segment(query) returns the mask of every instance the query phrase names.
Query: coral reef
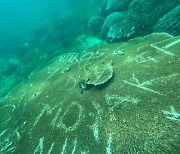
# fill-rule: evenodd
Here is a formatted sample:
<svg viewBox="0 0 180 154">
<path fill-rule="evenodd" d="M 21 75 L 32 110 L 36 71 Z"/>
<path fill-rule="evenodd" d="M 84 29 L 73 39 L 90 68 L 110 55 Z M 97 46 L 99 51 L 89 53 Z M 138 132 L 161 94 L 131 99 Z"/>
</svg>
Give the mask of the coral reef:
<svg viewBox="0 0 180 154">
<path fill-rule="evenodd" d="M 109 41 L 110 42 L 115 42 L 121 40 L 127 40 L 135 37 L 144 36 L 153 32 L 167 32 L 174 35 L 178 35 L 179 30 L 178 27 L 180 27 L 178 23 L 179 23 L 178 6 L 180 3 L 178 0 L 171 0 L 173 1 L 166 0 L 162 2 L 161 1 L 151 0 L 148 1 L 144 0 L 124 0 L 120 1 L 116 0 L 107 0 L 109 1 L 104 1 L 99 14 L 105 18 L 106 18 L 102 27 L 101 34 L 102 34 L 102 38 Z M 118 15 L 113 12 L 118 12 L 122 14 L 122 16 L 118 18 Z M 170 12 L 173 8 L 177 7 L 175 10 L 170 13 L 169 10 Z"/>
<path fill-rule="evenodd" d="M 28 78 L 32 71 L 45 64 L 50 60 L 51 60 L 55 57 L 71 50 L 78 52 L 86 49 L 91 46 L 106 42 L 111 42 L 126 41 L 133 38 L 144 36 L 153 32 L 167 32 L 172 35 L 176 36 L 180 34 L 179 23 L 179 10 L 180 0 L 166 0 L 162 1 L 152 0 L 109 0 L 97 1 L 93 0 L 93 1 L 78 3 L 77 7 L 74 7 L 70 9 L 62 15 L 54 16 L 52 20 L 44 21 L 41 26 L 36 29 L 31 33 L 19 34 L 18 38 L 12 38 L 6 41 L 2 38 L 0 39 L 1 43 L 0 50 L 0 59 L 10 59 L 14 57 L 14 54 L 18 59 L 20 64 L 13 64 L 7 60 L 5 63 L 5 68 L 3 63 L 1 63 L 1 67 L 0 74 L 3 80 L 5 76 L 11 80 L 13 75 L 19 81 L 17 82 L 13 79 L 14 84 L 10 83 L 13 85 Z M 0 89 L 7 89 L 1 93 L 5 93 L 14 87 L 7 84 L 7 88 L 4 87 Z M 3 84 L 7 81 L 0 81 Z M 75 4 L 72 0 L 70 4 Z"/>
</svg>

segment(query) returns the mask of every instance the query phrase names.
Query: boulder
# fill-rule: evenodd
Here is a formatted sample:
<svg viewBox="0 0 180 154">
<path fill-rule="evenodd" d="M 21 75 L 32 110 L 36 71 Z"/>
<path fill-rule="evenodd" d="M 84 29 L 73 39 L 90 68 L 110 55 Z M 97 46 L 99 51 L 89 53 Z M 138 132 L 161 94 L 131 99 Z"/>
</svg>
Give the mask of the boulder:
<svg viewBox="0 0 180 154">
<path fill-rule="evenodd" d="M 166 32 L 170 34 L 175 36 L 180 35 L 180 5 L 176 7 L 166 14 L 161 18 L 158 21 L 155 25 L 153 30 L 155 31 L 153 32 Z"/>
<path fill-rule="evenodd" d="M 179 153 L 179 148 L 180 138 L 179 134 L 180 130 L 180 105 L 179 101 L 180 91 L 180 79 L 179 64 L 180 54 L 179 50 L 180 42 L 180 36 L 174 37 L 165 33 L 153 34 L 140 38 L 133 39 L 127 42 L 122 42 L 105 45 L 99 45 L 82 52 L 76 53 L 70 52 L 60 56 L 51 61 L 45 66 L 38 69 L 23 83 L 8 93 L 5 99 L 0 101 L 0 153 L 79 153 L 109 153 Z M 83 78 L 85 82 L 81 81 L 81 87 L 78 80 Z M 91 88 L 85 89 L 88 84 Z"/>
</svg>

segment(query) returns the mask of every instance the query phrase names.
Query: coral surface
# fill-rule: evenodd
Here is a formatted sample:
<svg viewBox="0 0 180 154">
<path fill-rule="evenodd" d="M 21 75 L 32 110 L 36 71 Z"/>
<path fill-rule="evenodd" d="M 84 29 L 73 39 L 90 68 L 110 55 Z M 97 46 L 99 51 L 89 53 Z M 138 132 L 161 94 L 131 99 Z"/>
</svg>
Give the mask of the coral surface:
<svg viewBox="0 0 180 154">
<path fill-rule="evenodd" d="M 0 153 L 86 153 L 179 153 L 180 134 L 179 119 L 180 104 L 179 100 L 180 92 L 180 80 L 179 63 L 180 55 L 179 51 L 180 41 L 180 37 L 174 37 L 163 32 L 162 34 L 153 34 L 140 38 L 133 39 L 127 42 L 121 42 L 112 44 L 96 46 L 80 53 L 69 52 L 58 57 L 51 61 L 45 66 L 38 69 L 32 73 L 30 78 L 7 94 L 6 99 L 0 100 Z"/>
</svg>

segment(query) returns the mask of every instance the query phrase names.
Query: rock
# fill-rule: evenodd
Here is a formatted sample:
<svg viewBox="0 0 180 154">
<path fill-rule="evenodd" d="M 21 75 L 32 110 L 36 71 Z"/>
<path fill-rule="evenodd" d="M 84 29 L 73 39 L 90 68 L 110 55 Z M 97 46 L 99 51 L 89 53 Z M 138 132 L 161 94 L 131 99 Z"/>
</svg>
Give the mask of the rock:
<svg viewBox="0 0 180 154">
<path fill-rule="evenodd" d="M 121 12 L 127 11 L 129 5 L 132 0 L 104 0 L 102 3 L 102 4 L 100 8 L 99 14 L 105 18 L 106 17 L 112 13 L 114 12 L 118 12 L 123 11 Z"/>
<path fill-rule="evenodd" d="M 125 40 L 131 38 L 132 38 L 132 37 L 135 32 L 135 27 L 134 27 L 129 23 L 124 22 L 120 22 L 118 23 L 117 23 L 111 26 L 107 34 L 107 40 L 110 42 L 116 42 L 121 40 Z"/>
<path fill-rule="evenodd" d="M 161 18 L 159 20 L 154 27 L 154 32 L 166 32 L 170 34 L 175 36 L 180 35 L 180 5 L 170 11 Z"/>
<path fill-rule="evenodd" d="M 137 38 L 138 34 L 140 36 L 146 35 L 153 32 L 153 27 L 160 18 L 167 13 L 176 6 L 177 6 L 179 2 L 178 0 L 174 0 L 170 1 L 168 0 L 164 0 L 163 2 L 155 0 L 148 0 L 150 1 L 142 0 L 132 0 L 132 1 L 129 6 L 128 11 L 129 15 L 127 19 L 130 24 L 130 21 L 135 28 L 135 33 Z"/>
<path fill-rule="evenodd" d="M 117 11 L 119 7 L 119 0 L 108 0 L 106 7 L 107 12 L 108 10 L 112 10 Z"/>
<path fill-rule="evenodd" d="M 123 14 L 119 12 L 115 12 L 113 13 L 108 16 L 107 17 L 105 20 L 101 30 L 101 34 L 103 38 L 106 38 L 108 32 L 110 27 L 115 24 L 119 22 L 123 19 Z"/>
<path fill-rule="evenodd" d="M 97 34 L 100 32 L 103 22 L 103 18 L 99 16 L 95 16 L 91 18 L 90 19 L 88 22 L 88 27 L 89 29 L 92 33 L 93 34 L 99 35 Z"/>
<path fill-rule="evenodd" d="M 104 24 L 102 28 L 102 38 L 107 40 L 111 42 L 115 42 L 120 40 L 124 40 L 125 41 L 136 37 L 143 36 L 144 36 L 153 32 L 153 28 L 154 26 L 160 18 L 166 14 L 179 4 L 179 0 L 173 0 L 171 1 L 167 0 L 163 1 L 163 4 L 161 1 L 153 0 L 148 1 L 144 0 L 132 0 L 128 5 L 128 9 L 127 9 L 123 12 L 121 18 L 116 17 L 117 15 L 112 13 L 112 14 L 107 17 L 104 23 L 111 23 L 109 24 Z M 179 28 L 175 28 L 180 26 L 176 25 L 175 20 L 173 23 L 172 21 L 177 19 L 177 24 L 179 18 L 178 15 L 171 15 L 173 19 L 172 19 L 171 23 L 172 23 L 169 31 L 173 31 L 171 27 L 173 27 L 173 24 L 175 24 L 175 27 L 174 31 L 179 31 Z M 162 23 L 166 19 L 161 19 Z M 108 5 L 112 4 L 113 0 L 110 4 L 110 0 Z M 157 31 L 164 32 L 164 31 L 157 30 Z M 168 14 L 169 21 L 171 17 L 170 18 Z M 168 27 L 168 23 L 167 26 L 165 27 Z M 161 27 L 158 28 L 161 29 Z M 159 23 L 160 25 L 160 20 Z"/>
<path fill-rule="evenodd" d="M 123 11 L 127 9 L 129 4 L 132 0 L 108 0 L 106 7 L 106 11 L 111 12 L 119 11 Z"/>
<path fill-rule="evenodd" d="M 110 14 L 106 9 L 106 5 L 107 7 L 108 0 L 103 0 L 99 9 L 99 10 L 98 14 L 104 18 L 105 18 Z"/>
<path fill-rule="evenodd" d="M 79 35 L 81 36 L 77 37 L 76 42 L 77 45 L 76 46 L 77 49 L 75 49 L 79 51 L 80 50 L 86 50 L 88 48 L 92 47 L 96 45 L 105 43 L 105 42 L 96 36 L 86 35 L 82 34 L 84 35 Z"/>
</svg>

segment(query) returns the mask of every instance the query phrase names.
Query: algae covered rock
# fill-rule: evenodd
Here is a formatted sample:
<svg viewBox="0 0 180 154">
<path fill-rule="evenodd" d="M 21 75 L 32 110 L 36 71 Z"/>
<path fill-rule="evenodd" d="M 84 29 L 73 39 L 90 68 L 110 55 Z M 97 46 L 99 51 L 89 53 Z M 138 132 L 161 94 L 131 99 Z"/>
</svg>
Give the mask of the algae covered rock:
<svg viewBox="0 0 180 154">
<path fill-rule="evenodd" d="M 104 12 L 106 18 L 101 30 L 102 38 L 110 42 L 116 42 L 120 40 L 124 40 L 123 41 L 131 39 L 137 37 L 144 36 L 153 32 L 167 32 L 174 35 L 179 35 L 179 31 L 178 26 L 179 28 L 179 24 L 178 6 L 180 5 L 180 1 L 178 0 L 171 0 L 173 1 L 166 0 L 162 1 L 152 0 L 146 1 L 148 0 L 124 0 L 120 1 L 116 0 L 108 0 L 106 4 L 106 8 Z M 121 18 L 117 18 L 117 13 L 115 14 L 114 12 L 118 12 L 122 14 Z M 111 24 L 106 24 L 106 23 L 110 23 Z"/>
<path fill-rule="evenodd" d="M 174 37 L 164 33 L 153 34 L 140 38 L 133 39 L 128 42 L 122 42 L 96 46 L 80 53 L 67 53 L 58 57 L 42 68 L 35 71 L 28 80 L 11 91 L 0 103 L 0 153 L 86 153 L 179 153 L 180 133 L 179 121 L 180 109 L 180 70 L 179 72 L 180 58 L 179 48 L 180 44 L 180 36 Z M 82 93 L 81 92 L 82 88 L 86 89 L 86 86 L 93 86 Z"/>
<path fill-rule="evenodd" d="M 107 12 L 108 11 L 113 11 L 111 12 L 118 11 L 123 11 L 128 8 L 129 3 L 133 0 L 108 0 L 106 7 Z"/>
<path fill-rule="evenodd" d="M 107 16 L 101 29 L 101 33 L 102 37 L 106 37 L 106 36 L 108 32 L 110 27 L 115 24 L 119 22 L 123 19 L 123 14 L 120 12 L 114 12 L 112 13 L 108 16 Z"/>
<path fill-rule="evenodd" d="M 97 35 L 100 31 L 101 27 L 103 23 L 103 18 L 100 16 L 95 16 L 91 18 L 90 18 L 88 22 L 88 27 L 89 29 L 92 33 Z"/>
<path fill-rule="evenodd" d="M 132 0 L 104 0 L 101 5 L 100 9 L 99 14 L 104 17 L 108 17 L 106 16 L 114 12 L 125 11 L 127 10 L 129 5 Z"/>
<path fill-rule="evenodd" d="M 160 18 L 171 10 L 179 4 L 179 1 L 177 0 L 171 0 L 173 1 L 165 0 L 162 2 L 163 1 L 152 0 L 146 1 L 148 0 L 132 0 L 132 1 L 129 6 L 128 11 L 129 15 L 127 20 L 129 20 L 129 22 L 132 22 L 134 27 L 136 28 L 136 36 L 140 35 L 138 36 L 146 35 L 152 32 L 153 31 L 153 27 Z"/>
<path fill-rule="evenodd" d="M 166 32 L 175 36 L 180 35 L 180 5 L 178 6 L 166 14 L 161 18 L 159 20 L 154 27 L 154 32 Z"/>
<path fill-rule="evenodd" d="M 112 10 L 117 11 L 119 7 L 120 3 L 119 5 L 119 0 L 108 0 L 106 7 L 107 12 L 108 10 Z"/>
<path fill-rule="evenodd" d="M 132 24 L 125 21 L 120 21 L 122 22 L 119 22 L 115 24 L 110 27 L 108 32 L 107 35 L 107 40 L 110 42 L 116 42 L 123 39 L 125 40 L 126 39 L 132 38 L 133 34 L 134 35 L 136 28 L 135 30 L 135 26 L 132 25 Z"/>
</svg>

